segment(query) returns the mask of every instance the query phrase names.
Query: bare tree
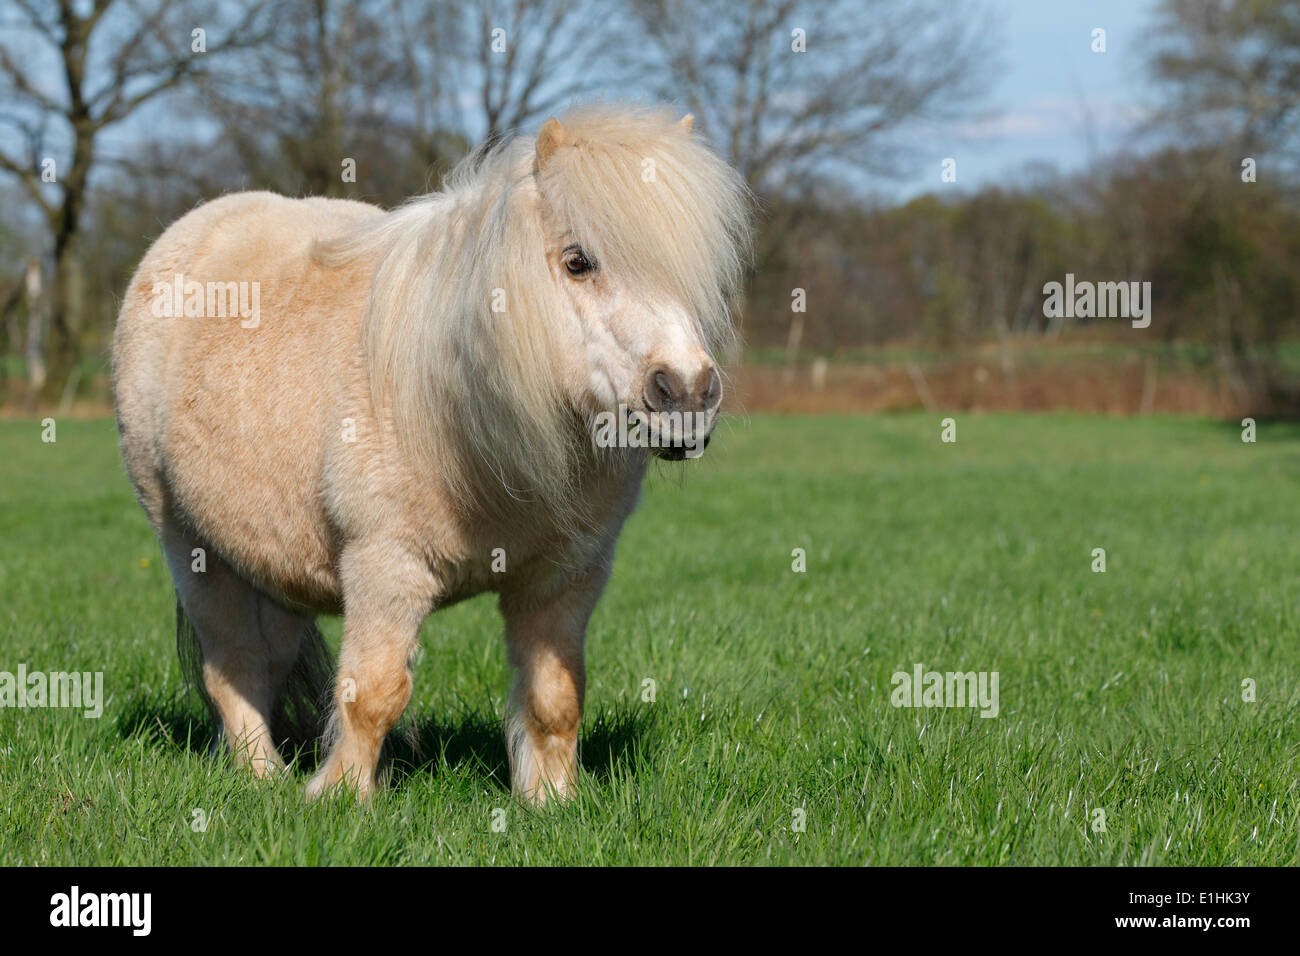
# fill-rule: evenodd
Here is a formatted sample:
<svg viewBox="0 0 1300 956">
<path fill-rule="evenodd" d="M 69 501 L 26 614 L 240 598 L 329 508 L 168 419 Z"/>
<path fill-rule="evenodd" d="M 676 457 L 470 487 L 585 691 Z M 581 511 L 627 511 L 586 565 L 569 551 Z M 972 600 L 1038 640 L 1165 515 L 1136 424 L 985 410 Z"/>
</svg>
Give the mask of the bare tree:
<svg viewBox="0 0 1300 956">
<path fill-rule="evenodd" d="M 959 116 L 975 97 L 990 24 L 969 7 L 961 17 L 947 0 L 831 0 L 811 6 L 783 0 L 630 0 L 637 30 L 648 40 L 634 47 L 639 71 L 656 93 L 683 103 L 757 191 L 786 188 L 820 171 L 886 169 L 897 159 L 895 135 L 911 121 Z"/>
<path fill-rule="evenodd" d="M 1156 35 L 1161 38 L 1153 62 L 1155 76 L 1165 84 L 1171 100 L 1159 118 L 1175 120 L 1181 130 L 1191 131 L 1199 140 L 1231 149 L 1253 153 L 1272 152 L 1285 161 L 1300 137 L 1300 5 L 1292 0 L 1163 0 Z"/>
<path fill-rule="evenodd" d="M 403 55 L 414 81 L 413 92 L 423 111 L 418 121 L 427 132 L 451 132 L 463 142 L 493 141 L 515 130 L 536 123 L 575 100 L 607 88 L 612 74 L 612 35 L 607 23 L 612 4 L 595 0 L 470 0 L 461 3 L 450 0 L 393 0 L 399 16 L 408 27 Z"/>
<path fill-rule="evenodd" d="M 78 361 L 76 247 L 101 134 L 169 91 L 175 90 L 205 66 L 204 55 L 193 48 L 200 45 L 210 49 L 249 40 L 256 7 L 176 2 L 169 0 L 95 0 L 88 4 L 65 0 L 14 0 L 0 53 L 0 126 L 7 128 L 6 147 L 0 149 L 0 170 L 17 178 L 31 201 L 39 208 L 51 237 L 54 271 L 48 333 L 46 374 L 42 398 L 53 399 L 63 390 Z M 193 31 L 203 30 L 201 45 Z"/>
<path fill-rule="evenodd" d="M 392 175 L 380 176 L 378 166 L 391 175 L 393 155 L 402 153 L 409 120 L 407 105 L 397 101 L 405 89 L 404 64 L 391 50 L 404 41 L 388 3 L 359 3 L 354 0 L 281 0 L 275 5 L 276 28 L 265 41 L 223 58 L 201 79 L 202 103 L 222 123 L 222 135 L 235 148 L 252 183 L 289 194 L 344 196 L 354 192 L 391 200 L 405 194 L 401 187 L 387 189 Z M 342 166 L 347 158 L 359 165 L 361 179 L 345 178 Z"/>
<path fill-rule="evenodd" d="M 279 25 L 268 42 L 224 62 L 204 79 L 204 105 L 222 122 L 223 134 L 242 157 L 251 182 L 284 192 L 359 196 L 391 202 L 431 184 L 429 170 L 444 171 L 474 145 L 537 122 L 593 86 L 593 69 L 605 56 L 594 0 L 515 0 L 508 2 L 429 0 L 284 0 L 275 7 Z M 350 188 L 341 177 L 339 164 L 346 156 L 357 161 L 358 186 Z"/>
</svg>

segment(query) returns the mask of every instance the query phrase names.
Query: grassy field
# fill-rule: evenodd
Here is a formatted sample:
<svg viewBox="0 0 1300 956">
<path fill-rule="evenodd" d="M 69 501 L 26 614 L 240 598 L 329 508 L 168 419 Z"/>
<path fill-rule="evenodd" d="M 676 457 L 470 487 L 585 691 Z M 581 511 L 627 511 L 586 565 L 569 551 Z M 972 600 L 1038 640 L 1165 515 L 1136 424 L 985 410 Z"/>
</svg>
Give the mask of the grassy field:
<svg viewBox="0 0 1300 956">
<path fill-rule="evenodd" d="M 941 444 L 938 415 L 731 419 L 701 462 L 656 467 L 642 506 L 626 528 L 613 581 L 591 624 L 581 797 L 538 813 L 509 797 L 499 719 L 508 678 L 494 601 L 483 597 L 428 621 L 409 719 L 422 750 L 398 746 L 390 786 L 365 810 L 342 801 L 305 806 L 303 774 L 259 786 L 206 751 L 211 731 L 181 686 L 173 648 L 173 595 L 157 546 L 120 470 L 112 422 L 60 422 L 56 444 L 42 444 L 38 423 L 0 423 L 0 671 L 103 671 L 107 703 L 99 720 L 69 710 L 0 709 L 0 864 L 1296 864 L 1300 838 L 1300 623 L 1299 598 L 1300 428 L 1265 425 L 1252 445 L 1228 425 L 1176 419 L 1116 420 L 1070 416 L 959 416 L 957 444 Z M 892 707 L 892 674 L 931 670 L 998 672 L 1000 714 L 986 720 L 973 709 Z M 1093 548 L 1106 549 L 1107 573 L 1092 572 Z M 792 549 L 806 549 L 807 572 L 792 572 Z M 656 681 L 657 700 L 641 700 L 646 678 Z M 1255 681 L 1258 700 L 1242 701 L 1245 679 Z"/>
</svg>

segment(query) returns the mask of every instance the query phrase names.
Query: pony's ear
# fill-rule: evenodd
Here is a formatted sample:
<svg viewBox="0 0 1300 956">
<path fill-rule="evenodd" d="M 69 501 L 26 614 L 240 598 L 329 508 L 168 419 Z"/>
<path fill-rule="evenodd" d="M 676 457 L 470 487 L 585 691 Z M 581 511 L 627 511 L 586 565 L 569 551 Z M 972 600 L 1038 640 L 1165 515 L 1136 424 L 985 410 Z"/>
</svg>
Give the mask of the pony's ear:
<svg viewBox="0 0 1300 956">
<path fill-rule="evenodd" d="M 695 118 L 694 118 L 693 114 L 688 113 L 683 116 L 679 122 L 679 124 L 686 133 L 690 134 L 693 130 Z"/>
<path fill-rule="evenodd" d="M 547 120 L 538 134 L 536 146 L 536 165 L 540 169 L 547 163 L 557 149 L 567 142 L 567 135 L 564 129 L 556 118 L 552 117 Z"/>
</svg>

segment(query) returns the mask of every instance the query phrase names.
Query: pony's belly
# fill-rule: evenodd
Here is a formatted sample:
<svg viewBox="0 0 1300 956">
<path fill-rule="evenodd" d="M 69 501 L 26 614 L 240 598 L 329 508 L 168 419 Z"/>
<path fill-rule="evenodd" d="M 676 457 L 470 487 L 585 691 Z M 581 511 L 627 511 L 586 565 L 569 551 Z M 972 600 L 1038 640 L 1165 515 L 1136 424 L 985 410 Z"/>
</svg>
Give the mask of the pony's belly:
<svg viewBox="0 0 1300 956">
<path fill-rule="evenodd" d="M 339 613 L 342 606 L 341 587 L 332 550 L 319 532 L 286 509 L 246 510 L 210 505 L 204 509 L 204 518 L 189 521 L 205 542 L 210 543 L 220 558 L 237 570 L 241 576 L 278 601 L 320 613 Z"/>
</svg>

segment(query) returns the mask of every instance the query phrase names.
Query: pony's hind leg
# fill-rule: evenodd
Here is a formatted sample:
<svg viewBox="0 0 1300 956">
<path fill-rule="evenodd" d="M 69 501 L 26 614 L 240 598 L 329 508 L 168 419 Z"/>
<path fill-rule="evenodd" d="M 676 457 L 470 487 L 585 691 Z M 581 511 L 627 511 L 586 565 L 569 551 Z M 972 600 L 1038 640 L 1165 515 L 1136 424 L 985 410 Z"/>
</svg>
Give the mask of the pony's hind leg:
<svg viewBox="0 0 1300 956">
<path fill-rule="evenodd" d="M 355 545 L 346 549 L 340 562 L 345 609 L 342 647 L 339 660 L 334 728 L 336 736 L 327 758 L 306 790 L 310 800 L 339 785 L 346 786 L 364 800 L 374 788 L 382 744 L 408 704 L 412 689 L 410 662 L 418 641 L 419 629 L 435 598 L 438 583 L 426 563 L 383 542 L 371 546 Z"/>
<path fill-rule="evenodd" d="M 243 579 L 210 548 L 196 555 L 204 546 L 171 522 L 165 522 L 160 535 L 181 606 L 196 634 L 201 654 L 201 674 L 204 693 L 220 720 L 224 736 L 236 761 L 263 778 L 284 767 L 270 732 L 276 698 L 297 659 L 302 638 L 310 632 L 310 621 L 280 607 Z"/>
</svg>

